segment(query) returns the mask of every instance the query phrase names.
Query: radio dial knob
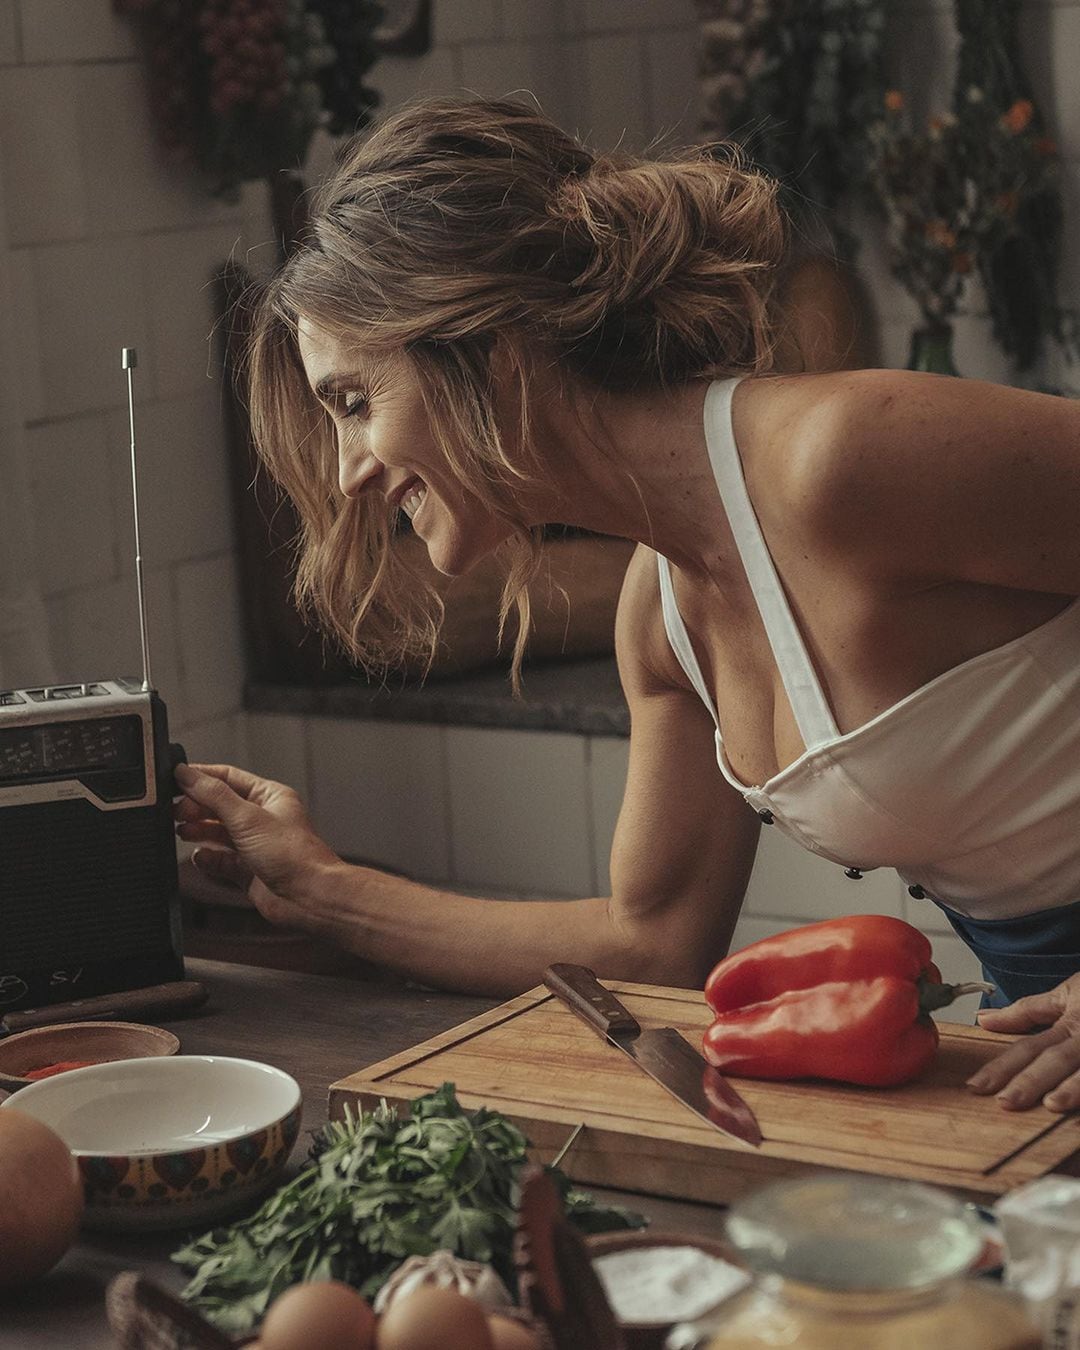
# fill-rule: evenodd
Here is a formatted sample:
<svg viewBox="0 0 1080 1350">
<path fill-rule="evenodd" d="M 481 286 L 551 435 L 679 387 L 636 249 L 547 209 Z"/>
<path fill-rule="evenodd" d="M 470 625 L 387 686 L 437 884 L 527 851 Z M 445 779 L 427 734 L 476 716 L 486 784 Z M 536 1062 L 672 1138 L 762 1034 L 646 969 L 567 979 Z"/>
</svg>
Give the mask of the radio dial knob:
<svg viewBox="0 0 1080 1350">
<path fill-rule="evenodd" d="M 171 779 L 178 764 L 184 764 L 188 763 L 185 749 L 181 744 L 169 742 L 169 768 Z M 173 779 L 173 785 L 174 795 L 181 795 L 179 789 Z"/>
</svg>

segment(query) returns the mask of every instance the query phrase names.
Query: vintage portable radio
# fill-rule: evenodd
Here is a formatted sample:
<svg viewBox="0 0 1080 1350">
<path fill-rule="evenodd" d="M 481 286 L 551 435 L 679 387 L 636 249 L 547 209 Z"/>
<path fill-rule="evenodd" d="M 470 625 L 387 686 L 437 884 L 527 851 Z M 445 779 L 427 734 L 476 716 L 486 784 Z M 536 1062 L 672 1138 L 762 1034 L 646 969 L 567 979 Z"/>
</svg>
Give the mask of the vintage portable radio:
<svg viewBox="0 0 1080 1350">
<path fill-rule="evenodd" d="M 143 677 L 109 677 L 83 683 L 0 691 L 0 1013 L 182 979 L 183 973 L 176 852 L 172 814 L 173 768 L 185 757 L 181 747 L 169 743 L 166 706 L 151 686 L 139 536 L 132 383 L 135 351 L 126 347 L 122 359 L 128 382 L 136 561 Z"/>
</svg>

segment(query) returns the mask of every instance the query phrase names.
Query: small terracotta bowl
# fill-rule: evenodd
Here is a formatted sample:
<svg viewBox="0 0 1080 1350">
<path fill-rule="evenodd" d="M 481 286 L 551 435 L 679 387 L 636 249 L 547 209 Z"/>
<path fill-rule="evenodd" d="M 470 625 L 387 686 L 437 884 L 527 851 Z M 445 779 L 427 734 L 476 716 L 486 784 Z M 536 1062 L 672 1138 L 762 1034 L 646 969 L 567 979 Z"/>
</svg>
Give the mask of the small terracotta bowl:
<svg viewBox="0 0 1080 1350">
<path fill-rule="evenodd" d="M 173 1055 L 177 1053 L 181 1042 L 172 1033 L 151 1025 L 114 1021 L 86 1021 L 51 1025 L 16 1033 L 0 1041 L 0 1087 L 13 1092 L 36 1081 L 25 1077 L 26 1072 L 61 1062 L 86 1062 L 95 1064 L 127 1059 Z"/>
<path fill-rule="evenodd" d="M 71 1148 L 83 1177 L 86 1199 L 83 1226 L 104 1231 L 135 1231 L 206 1228 L 249 1207 L 280 1177 L 299 1133 L 302 1092 L 293 1077 L 265 1063 L 222 1056 L 175 1055 L 102 1063 L 33 1082 L 0 1104 L 27 1112 L 53 1129 Z"/>
<path fill-rule="evenodd" d="M 653 1232 L 646 1230 L 592 1235 L 587 1240 L 587 1246 L 595 1268 L 598 1258 L 614 1253 L 633 1251 L 642 1252 L 662 1247 L 695 1248 L 732 1266 L 737 1266 L 732 1251 L 722 1240 L 669 1232 Z M 618 1308 L 613 1305 L 611 1310 L 615 1313 L 628 1350 L 663 1350 L 668 1335 L 674 1326 L 691 1318 L 682 1316 L 653 1321 L 626 1321 L 618 1318 Z M 696 1316 L 704 1316 L 712 1309 L 698 1309 Z"/>
</svg>

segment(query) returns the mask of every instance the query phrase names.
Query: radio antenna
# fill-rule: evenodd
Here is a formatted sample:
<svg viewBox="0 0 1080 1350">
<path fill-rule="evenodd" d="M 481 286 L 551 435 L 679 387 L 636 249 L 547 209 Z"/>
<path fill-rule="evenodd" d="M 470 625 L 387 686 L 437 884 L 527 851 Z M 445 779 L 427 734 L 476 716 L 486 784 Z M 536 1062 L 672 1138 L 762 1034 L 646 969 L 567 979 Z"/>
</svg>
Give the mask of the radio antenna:
<svg viewBox="0 0 1080 1350">
<path fill-rule="evenodd" d="M 128 409 L 129 417 L 131 473 L 133 500 L 135 559 L 143 672 L 142 689 L 145 693 L 151 690 L 151 677 L 147 631 L 145 595 L 141 552 L 136 457 L 133 387 L 133 371 L 137 363 L 137 352 L 135 348 L 126 347 L 122 349 L 121 367 L 127 372 Z"/>
</svg>

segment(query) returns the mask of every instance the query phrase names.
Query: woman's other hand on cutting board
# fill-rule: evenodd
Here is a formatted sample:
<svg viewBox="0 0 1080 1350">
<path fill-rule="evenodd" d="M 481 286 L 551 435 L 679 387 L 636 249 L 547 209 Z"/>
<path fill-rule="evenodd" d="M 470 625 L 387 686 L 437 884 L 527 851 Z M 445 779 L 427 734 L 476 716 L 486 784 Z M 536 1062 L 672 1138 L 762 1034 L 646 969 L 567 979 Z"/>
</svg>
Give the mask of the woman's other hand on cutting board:
<svg viewBox="0 0 1080 1350">
<path fill-rule="evenodd" d="M 1006 1008 L 982 1010 L 978 1015 L 979 1025 L 989 1031 L 1008 1034 L 1028 1033 L 986 1064 L 968 1080 L 968 1087 L 980 1094 L 994 1093 L 1003 1107 L 1017 1111 L 1041 1103 L 1051 1110 L 1064 1111 L 1080 1108 L 1080 973 L 1045 993 L 1021 998 Z"/>
<path fill-rule="evenodd" d="M 312 919 L 308 899 L 311 878 L 342 861 L 316 832 L 297 793 L 287 786 L 230 765 L 179 765 L 176 771 L 177 783 L 184 793 L 174 807 L 179 838 L 208 846 L 196 850 L 192 861 L 206 876 L 244 889 L 252 903 L 271 923 L 299 925 L 299 919 Z"/>
</svg>

